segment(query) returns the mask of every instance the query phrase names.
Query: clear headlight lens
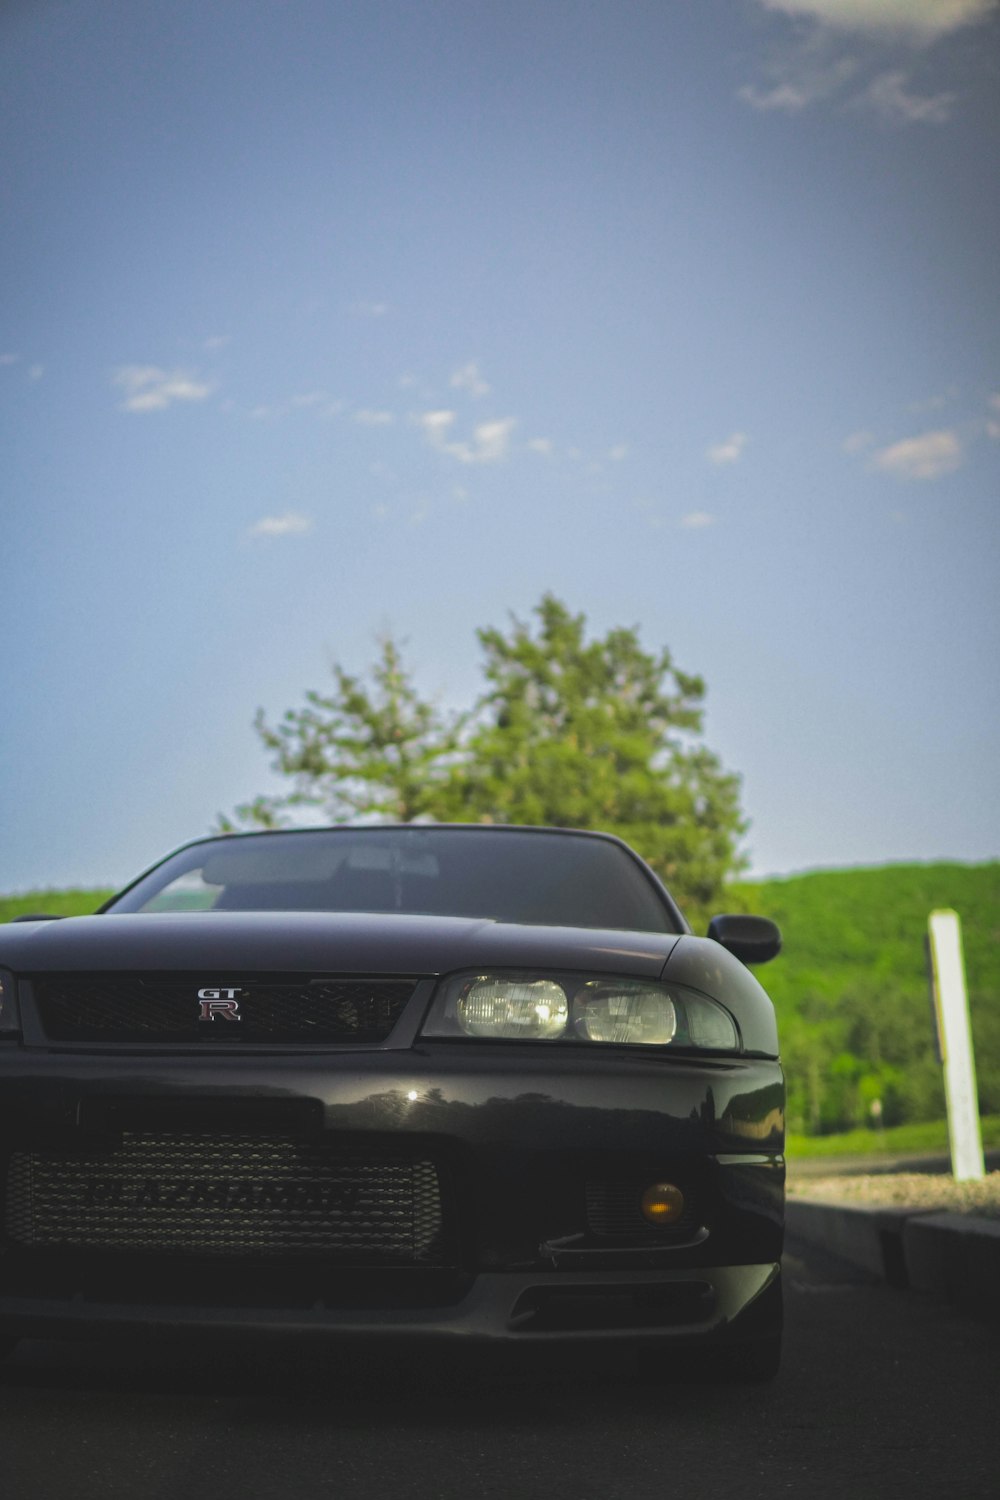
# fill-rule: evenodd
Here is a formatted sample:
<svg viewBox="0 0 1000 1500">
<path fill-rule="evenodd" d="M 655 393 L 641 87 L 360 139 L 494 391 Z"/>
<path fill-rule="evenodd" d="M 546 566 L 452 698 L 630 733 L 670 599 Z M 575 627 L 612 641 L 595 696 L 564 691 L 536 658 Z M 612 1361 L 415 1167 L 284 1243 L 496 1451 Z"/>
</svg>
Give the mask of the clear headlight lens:
<svg viewBox="0 0 1000 1500">
<path fill-rule="evenodd" d="M 565 991 L 558 983 L 546 979 L 530 981 L 509 980 L 497 977 L 483 977 L 473 980 L 456 1000 L 455 1015 L 461 1029 L 470 1036 L 518 1039 L 552 1039 L 565 1032 L 568 1016 L 568 999 Z"/>
<path fill-rule="evenodd" d="M 0 1038 L 15 1036 L 19 1034 L 20 1024 L 13 976 L 9 972 L 0 970 Z"/>
<path fill-rule="evenodd" d="M 574 1023 L 576 1034 L 591 1041 L 627 1044 L 662 1045 L 670 1043 L 677 1032 L 677 1010 L 670 995 L 657 987 L 608 982 L 590 982 L 581 988 L 574 1000 Z"/>
<path fill-rule="evenodd" d="M 688 1045 L 703 1050 L 738 1050 L 738 1040 L 734 1021 L 723 1007 L 706 999 L 699 999 L 698 1003 L 687 1003 L 685 1009 Z"/>
<path fill-rule="evenodd" d="M 635 980 L 565 974 L 544 976 L 522 972 L 500 973 L 454 975 L 441 984 L 422 1031 L 425 1036 L 649 1046 L 706 1051 L 739 1052 L 741 1040 L 734 1020 L 719 1003 L 690 989 Z"/>
</svg>

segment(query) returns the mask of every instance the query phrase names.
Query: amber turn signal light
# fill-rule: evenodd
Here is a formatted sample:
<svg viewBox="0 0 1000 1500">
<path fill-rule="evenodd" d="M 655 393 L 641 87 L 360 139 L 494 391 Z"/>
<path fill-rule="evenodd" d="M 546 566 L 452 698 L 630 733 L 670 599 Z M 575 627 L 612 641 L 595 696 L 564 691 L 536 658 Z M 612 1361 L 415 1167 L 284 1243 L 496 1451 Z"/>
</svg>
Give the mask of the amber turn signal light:
<svg viewBox="0 0 1000 1500">
<path fill-rule="evenodd" d="M 682 1215 L 684 1208 L 684 1197 L 680 1189 L 670 1183 L 656 1183 L 647 1188 L 641 1198 L 641 1208 L 644 1216 L 651 1224 L 666 1225 L 676 1222 Z"/>
</svg>

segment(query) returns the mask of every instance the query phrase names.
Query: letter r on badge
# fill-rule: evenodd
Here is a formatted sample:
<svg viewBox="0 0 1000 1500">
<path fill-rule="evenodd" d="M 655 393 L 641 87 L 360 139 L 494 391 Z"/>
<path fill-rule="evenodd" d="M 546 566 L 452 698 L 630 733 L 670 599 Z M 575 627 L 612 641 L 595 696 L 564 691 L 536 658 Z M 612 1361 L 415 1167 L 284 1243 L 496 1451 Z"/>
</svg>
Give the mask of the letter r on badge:
<svg viewBox="0 0 1000 1500">
<path fill-rule="evenodd" d="M 208 999 L 202 998 L 200 1002 L 200 1019 L 204 1021 L 213 1021 L 219 1017 L 228 1021 L 241 1021 L 238 1002 L 234 999 Z"/>
</svg>

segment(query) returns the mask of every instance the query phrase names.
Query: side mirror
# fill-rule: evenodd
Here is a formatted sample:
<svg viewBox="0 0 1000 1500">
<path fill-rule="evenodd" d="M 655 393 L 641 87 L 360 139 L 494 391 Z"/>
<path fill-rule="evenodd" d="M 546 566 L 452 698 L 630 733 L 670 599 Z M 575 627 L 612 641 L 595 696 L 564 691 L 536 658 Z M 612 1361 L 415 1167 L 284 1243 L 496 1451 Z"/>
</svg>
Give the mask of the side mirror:
<svg viewBox="0 0 1000 1500">
<path fill-rule="evenodd" d="M 719 943 L 744 963 L 749 965 L 767 962 L 780 952 L 782 940 L 780 930 L 775 922 L 760 916 L 739 914 L 715 915 L 709 925 L 707 936 Z"/>
</svg>

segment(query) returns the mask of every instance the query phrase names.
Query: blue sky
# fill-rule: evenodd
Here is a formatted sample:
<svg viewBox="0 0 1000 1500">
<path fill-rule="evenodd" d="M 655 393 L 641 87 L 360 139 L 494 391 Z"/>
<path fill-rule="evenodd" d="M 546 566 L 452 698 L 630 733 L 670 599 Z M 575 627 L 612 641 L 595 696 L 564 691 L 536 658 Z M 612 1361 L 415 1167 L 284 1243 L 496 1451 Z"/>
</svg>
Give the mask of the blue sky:
<svg viewBox="0 0 1000 1500">
<path fill-rule="evenodd" d="M 750 862 L 758 873 L 887 860 L 1000 856 L 997 582 L 1000 480 L 1000 8 L 995 0 L 534 0 L 215 0 L 16 0 L 0 14 L 0 413 L 4 618 L 0 889 L 121 882 L 240 802 L 276 787 L 250 723 L 259 704 L 274 718 L 327 681 L 330 660 L 363 670 L 385 629 L 403 638 L 418 684 L 446 704 L 467 705 L 480 683 L 475 628 L 524 615 L 550 589 L 600 631 L 626 624 L 708 682 L 706 740 L 743 779 Z"/>
</svg>

